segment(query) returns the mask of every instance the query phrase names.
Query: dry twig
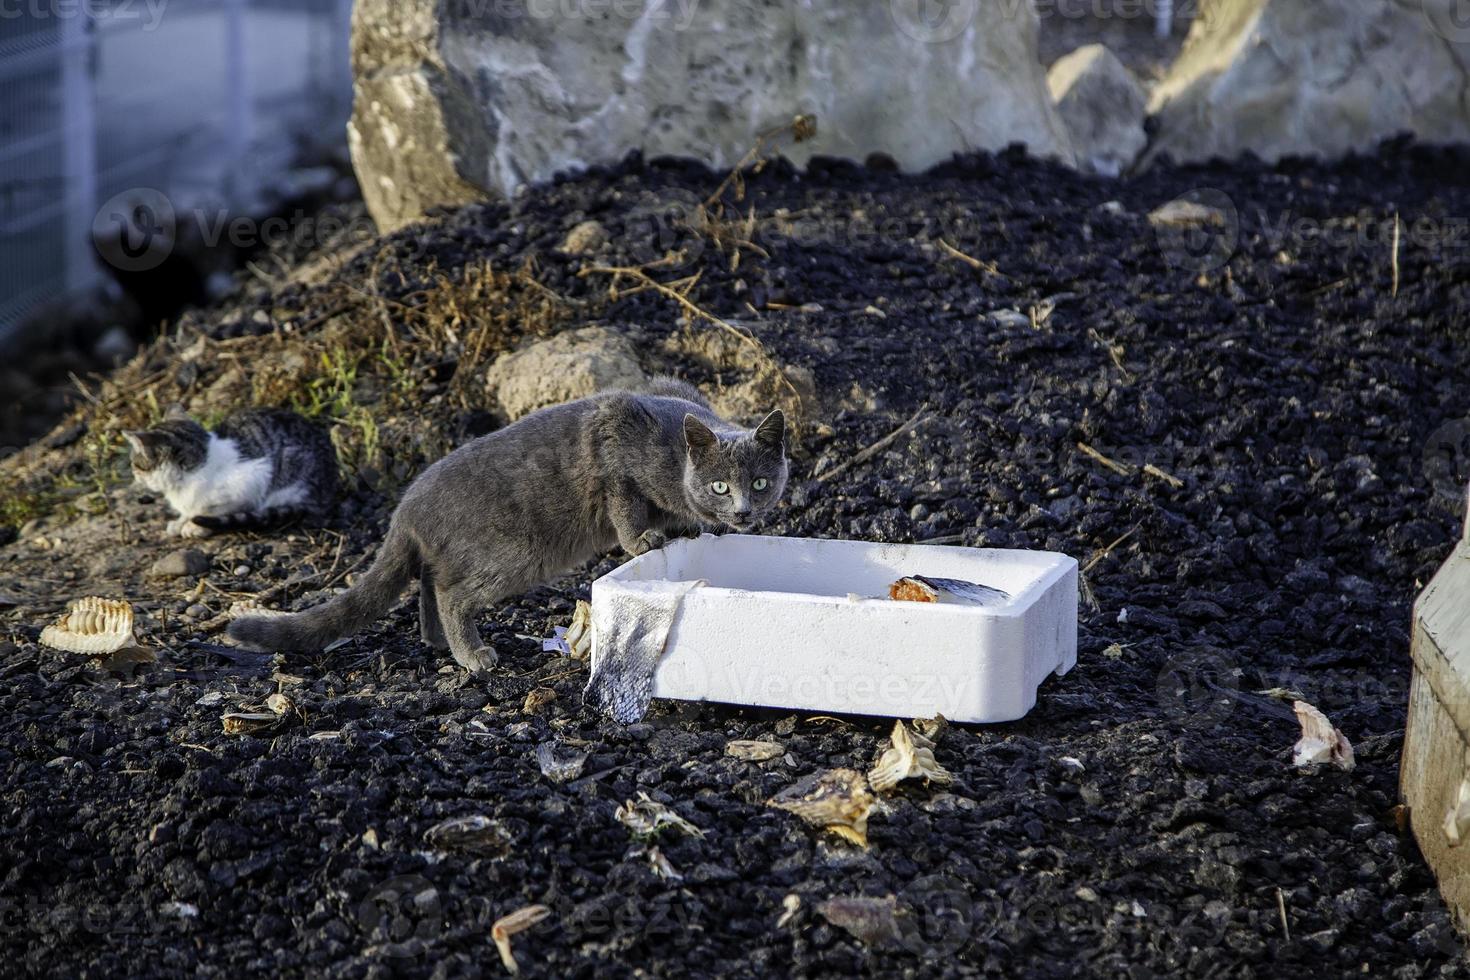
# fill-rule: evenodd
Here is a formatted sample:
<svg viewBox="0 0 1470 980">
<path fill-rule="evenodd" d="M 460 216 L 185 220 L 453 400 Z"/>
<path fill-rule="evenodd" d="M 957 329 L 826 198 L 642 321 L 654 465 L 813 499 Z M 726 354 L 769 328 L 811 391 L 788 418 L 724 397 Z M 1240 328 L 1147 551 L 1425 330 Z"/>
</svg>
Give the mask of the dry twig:
<svg viewBox="0 0 1470 980">
<path fill-rule="evenodd" d="M 1112 459 L 1084 442 L 1078 441 L 1076 445 L 1078 449 L 1107 468 L 1122 476 L 1128 477 L 1134 474 L 1136 468 Z"/>
<path fill-rule="evenodd" d="M 1400 282 L 1400 273 L 1399 258 L 1401 231 L 1399 214 L 1396 210 L 1394 217 L 1391 266 L 1392 274 L 1392 284 L 1391 297 L 1396 298 L 1398 294 Z"/>
<path fill-rule="evenodd" d="M 978 270 L 984 271 L 1003 278 L 1009 278 L 1002 273 L 994 263 L 982 261 L 961 251 L 943 239 L 939 239 L 938 244 L 946 253 Z"/>
<path fill-rule="evenodd" d="M 853 466 L 864 462 L 880 453 L 900 437 L 932 418 L 928 413 L 928 405 L 924 403 L 916 413 L 896 429 L 844 462 L 816 477 L 819 482 L 830 480 Z"/>
<path fill-rule="evenodd" d="M 803 408 L 800 394 L 778 364 L 756 337 L 721 318 L 706 311 L 690 300 L 687 294 L 699 280 L 700 273 L 671 284 L 661 283 L 649 276 L 642 266 L 595 266 L 579 270 L 578 277 L 585 277 L 590 274 L 613 275 L 610 291 L 613 299 L 633 292 L 651 289 L 676 302 L 693 319 L 700 319 L 728 332 L 752 348 L 758 359 L 772 370 L 785 388 L 789 390 L 799 408 Z M 638 282 L 637 290 L 619 292 L 618 279 L 625 276 Z"/>
<path fill-rule="evenodd" d="M 1163 470 L 1151 463 L 1146 463 L 1143 468 L 1143 472 L 1148 475 L 1153 476 L 1164 481 L 1174 488 L 1177 489 L 1184 487 L 1184 481 Z"/>
</svg>

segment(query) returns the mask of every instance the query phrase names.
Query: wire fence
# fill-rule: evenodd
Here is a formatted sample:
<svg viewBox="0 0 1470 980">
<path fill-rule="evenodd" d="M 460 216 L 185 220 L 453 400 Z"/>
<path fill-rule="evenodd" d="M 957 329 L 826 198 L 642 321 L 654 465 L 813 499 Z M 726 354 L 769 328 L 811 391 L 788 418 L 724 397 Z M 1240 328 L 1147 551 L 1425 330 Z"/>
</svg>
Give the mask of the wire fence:
<svg viewBox="0 0 1470 980">
<path fill-rule="evenodd" d="M 140 188 L 158 191 L 177 203 L 209 202 L 228 211 L 246 207 L 307 145 L 341 141 L 352 98 L 349 53 L 350 0 L 85 0 L 0 5 L 0 312 L 0 338 L 41 304 L 97 283 L 101 271 L 89 238 L 100 205 L 119 194 Z"/>
</svg>

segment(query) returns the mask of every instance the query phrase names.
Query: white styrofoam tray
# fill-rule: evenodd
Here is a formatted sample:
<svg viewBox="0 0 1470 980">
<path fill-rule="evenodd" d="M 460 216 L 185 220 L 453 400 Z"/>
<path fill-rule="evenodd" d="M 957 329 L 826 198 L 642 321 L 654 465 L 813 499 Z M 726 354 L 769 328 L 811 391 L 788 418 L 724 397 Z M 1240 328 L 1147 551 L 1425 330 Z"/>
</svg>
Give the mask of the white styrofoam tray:
<svg viewBox="0 0 1470 980">
<path fill-rule="evenodd" d="M 653 697 L 912 718 L 942 715 L 960 722 L 997 722 L 1021 718 L 1033 705 L 1044 677 L 1069 671 L 1076 662 L 1078 585 L 1076 560 L 1058 553 L 728 534 L 680 540 L 627 562 L 592 584 L 593 669 L 604 649 L 617 648 L 626 638 L 599 635 L 598 623 L 619 592 L 637 591 L 641 583 L 706 581 L 682 597 L 654 679 Z M 1003 589 L 1010 598 L 986 606 L 889 600 L 889 584 L 909 574 L 959 579 Z"/>
</svg>

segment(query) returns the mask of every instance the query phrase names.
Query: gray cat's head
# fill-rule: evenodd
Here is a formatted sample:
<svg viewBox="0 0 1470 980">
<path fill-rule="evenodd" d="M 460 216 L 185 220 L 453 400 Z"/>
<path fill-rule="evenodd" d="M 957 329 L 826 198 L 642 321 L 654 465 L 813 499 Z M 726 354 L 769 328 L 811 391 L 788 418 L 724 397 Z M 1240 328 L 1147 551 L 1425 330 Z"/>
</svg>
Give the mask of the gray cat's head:
<svg viewBox="0 0 1470 980">
<path fill-rule="evenodd" d="M 122 434 L 131 448 L 131 465 L 135 480 L 141 485 L 156 492 L 166 492 L 187 474 L 198 468 L 206 461 L 209 434 L 200 424 L 186 418 L 171 417 L 147 430 L 126 431 Z"/>
<path fill-rule="evenodd" d="M 684 416 L 684 431 L 687 449 L 684 482 L 686 499 L 702 519 L 740 529 L 747 528 L 774 506 L 784 490 L 788 476 L 784 413 L 775 409 L 753 430 L 735 433 L 717 432 L 690 413 Z"/>
</svg>

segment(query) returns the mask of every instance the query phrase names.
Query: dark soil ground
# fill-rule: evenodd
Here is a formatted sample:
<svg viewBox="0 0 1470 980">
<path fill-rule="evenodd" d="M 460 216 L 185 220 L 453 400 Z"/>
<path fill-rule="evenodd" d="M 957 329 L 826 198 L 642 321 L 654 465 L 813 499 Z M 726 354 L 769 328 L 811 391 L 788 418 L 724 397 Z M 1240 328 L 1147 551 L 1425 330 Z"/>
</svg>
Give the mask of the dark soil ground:
<svg viewBox="0 0 1470 980">
<path fill-rule="evenodd" d="M 736 213 L 759 221 L 733 272 L 727 245 L 658 216 L 711 193 L 720 176 L 685 164 L 624 164 L 498 204 L 463 208 L 281 288 L 245 290 L 234 307 L 192 318 L 108 383 L 49 440 L 1 470 L 19 539 L 0 550 L 0 770 L 0 945 L 10 971 L 54 975 L 501 976 L 491 923 L 535 902 L 552 914 L 513 942 L 526 976 L 1470 975 L 1429 871 L 1393 815 L 1406 705 L 1410 604 L 1456 538 L 1470 363 L 1470 153 L 1399 146 L 1336 165 L 1164 167 L 1126 183 L 1090 179 L 1014 153 L 974 156 L 917 177 L 819 162 L 804 176 L 777 162 L 750 179 Z M 763 803 L 802 776 L 835 766 L 869 767 L 892 721 L 658 702 L 642 724 L 620 728 L 581 706 L 585 668 L 540 647 L 612 556 L 486 615 L 502 666 L 485 682 L 422 650 L 411 604 L 334 651 L 264 663 L 223 648 L 200 626 L 239 597 L 287 582 L 283 604 L 318 602 L 381 533 L 400 475 L 492 421 L 477 400 L 470 328 L 502 345 L 590 320 L 626 326 L 648 351 L 683 329 L 668 298 L 579 269 L 653 260 L 670 248 L 684 257 L 649 272 L 662 282 L 701 272 L 689 299 L 748 327 L 780 362 L 811 369 L 822 403 L 805 420 L 795 479 L 770 533 L 1061 550 L 1087 567 L 1078 668 L 1045 684 L 1036 710 L 1019 723 L 948 728 L 935 753 L 958 781 L 946 790 L 907 782 L 872 820 L 865 852 Z M 214 569 L 196 582 L 145 578 L 150 561 L 178 547 L 162 539 L 163 507 L 114 482 L 118 460 L 106 426 L 140 415 L 149 397 L 214 412 L 231 394 L 301 404 L 307 391 L 332 401 L 352 486 L 327 529 L 206 540 Z M 160 663 L 129 678 L 37 646 L 38 632 L 67 598 L 92 593 L 133 598 Z M 1297 730 L 1285 689 L 1320 706 L 1355 744 L 1357 769 L 1302 772 L 1290 765 Z M 655 844 L 682 879 L 665 879 L 613 811 L 642 790 L 703 829 L 703 839 L 666 831 Z M 866 944 L 816 911 L 829 897 L 896 895 L 901 939 Z M 1204 187 L 1234 215 L 1190 241 L 1155 234 L 1148 211 Z M 402 360 L 345 381 L 314 359 L 369 332 Z M 484 854 L 424 836 L 443 819 L 480 814 L 498 823 L 505 844 Z M 221 712 L 256 707 L 280 687 L 295 704 L 281 726 L 252 736 L 222 733 Z M 926 405 L 934 418 L 875 458 L 821 484 L 810 475 L 849 458 Z M 589 217 L 604 223 L 611 244 L 591 258 L 556 251 L 569 228 Z M 537 745 L 590 754 L 580 778 L 555 784 L 537 766 Z M 732 738 L 779 740 L 783 756 L 753 763 L 724 754 Z M 1403 217 L 1398 296 L 1392 295 L 1393 214 Z M 701 385 L 725 381 L 691 360 L 673 365 Z M 538 686 L 558 694 L 539 714 L 523 710 Z M 1124 465 L 1125 476 L 1078 450 L 1079 441 Z M 402 399 L 388 382 L 405 364 L 413 389 Z M 313 356 L 273 382 L 300 348 Z M 951 256 L 939 239 L 996 271 Z"/>
</svg>

